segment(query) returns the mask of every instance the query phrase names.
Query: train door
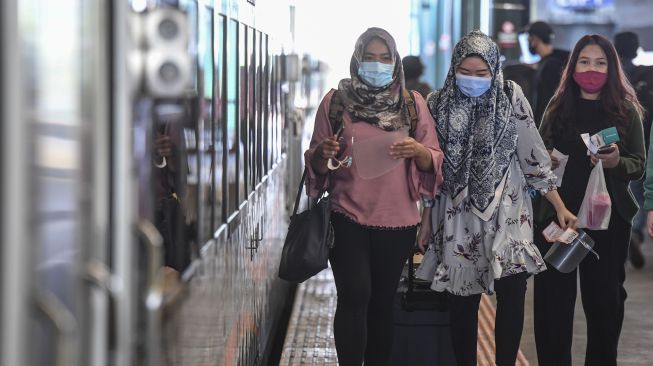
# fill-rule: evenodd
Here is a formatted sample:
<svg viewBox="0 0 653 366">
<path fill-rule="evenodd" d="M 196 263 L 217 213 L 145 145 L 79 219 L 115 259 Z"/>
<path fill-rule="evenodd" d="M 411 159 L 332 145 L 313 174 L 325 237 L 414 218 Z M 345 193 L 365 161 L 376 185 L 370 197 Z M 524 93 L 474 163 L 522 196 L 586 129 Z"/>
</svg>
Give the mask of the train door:
<svg viewBox="0 0 653 366">
<path fill-rule="evenodd" d="M 125 40 L 116 50 L 124 50 L 124 54 L 116 56 L 116 64 L 125 63 L 124 77 L 116 83 L 123 89 L 115 94 L 123 99 L 117 108 L 124 118 L 117 118 L 116 163 L 121 165 L 116 168 L 117 201 L 122 205 L 115 210 L 117 230 L 122 236 L 117 249 L 121 267 L 115 274 L 124 284 L 118 315 L 120 364 L 158 365 L 167 364 L 167 354 L 162 354 L 164 306 L 170 297 L 165 289 L 181 289 L 181 277 L 197 253 L 197 242 L 210 239 L 215 214 L 213 202 L 215 196 L 213 169 L 214 157 L 211 94 L 213 68 L 203 66 L 212 63 L 212 32 L 202 31 L 202 26 L 212 28 L 211 12 L 197 6 L 197 2 L 184 2 L 181 9 L 176 2 L 143 2 L 140 8 L 133 1 L 130 9 L 124 9 L 127 32 L 114 38 Z"/>
<path fill-rule="evenodd" d="M 2 27 L 2 109 L 3 131 L 1 136 L 3 168 L 2 243 L 2 360 L 2 365 L 106 365 L 109 359 L 110 266 L 109 201 L 110 142 L 109 119 L 110 103 L 108 23 L 109 1 L 64 0 L 55 2 L 40 0 L 2 1 L 1 21 Z"/>
</svg>

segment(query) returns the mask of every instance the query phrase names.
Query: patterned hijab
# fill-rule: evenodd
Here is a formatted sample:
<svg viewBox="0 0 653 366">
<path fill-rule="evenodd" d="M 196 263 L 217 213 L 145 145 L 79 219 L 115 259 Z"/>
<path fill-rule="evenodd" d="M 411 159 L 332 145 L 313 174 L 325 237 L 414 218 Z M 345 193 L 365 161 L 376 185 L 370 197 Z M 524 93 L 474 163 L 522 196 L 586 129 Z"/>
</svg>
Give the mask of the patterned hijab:
<svg viewBox="0 0 653 366">
<path fill-rule="evenodd" d="M 355 122 L 362 121 L 369 123 L 387 131 L 394 131 L 406 126 L 410 126 L 410 119 L 403 98 L 402 90 L 404 85 L 403 67 L 393 37 L 386 31 L 380 28 L 369 28 L 357 40 L 350 64 L 350 72 L 351 78 L 341 80 L 338 89 L 341 93 L 344 106 Z M 359 66 L 363 59 L 366 46 L 373 38 L 378 38 L 385 42 L 394 59 L 394 70 L 392 83 L 384 87 L 378 88 L 366 84 L 358 75 Z"/>
<path fill-rule="evenodd" d="M 495 194 L 506 174 L 517 143 L 517 135 L 515 123 L 511 120 L 512 110 L 511 102 L 505 92 L 498 47 L 488 36 L 479 31 L 473 31 L 458 41 L 453 54 L 450 69 L 443 87 L 438 93 L 432 93 L 428 99 L 429 108 L 435 119 L 439 141 L 444 153 L 443 175 L 444 179 L 443 191 L 450 195 L 455 205 L 461 202 L 469 196 L 472 207 L 483 217 L 487 217 L 493 210 L 501 194 Z M 493 75 L 490 90 L 476 98 L 470 98 L 463 94 L 456 85 L 456 71 L 461 62 L 468 56 L 478 56 L 488 64 Z"/>
</svg>

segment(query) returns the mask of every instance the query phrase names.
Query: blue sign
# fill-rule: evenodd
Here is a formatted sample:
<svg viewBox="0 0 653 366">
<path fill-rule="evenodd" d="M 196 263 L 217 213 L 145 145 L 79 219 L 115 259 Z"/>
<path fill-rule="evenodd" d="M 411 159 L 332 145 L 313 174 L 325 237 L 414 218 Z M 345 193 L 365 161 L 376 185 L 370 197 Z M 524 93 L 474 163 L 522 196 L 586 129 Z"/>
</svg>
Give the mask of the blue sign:
<svg viewBox="0 0 653 366">
<path fill-rule="evenodd" d="M 555 0 L 556 5 L 563 8 L 578 9 L 598 9 L 604 7 L 613 6 L 615 1 L 613 0 Z"/>
</svg>

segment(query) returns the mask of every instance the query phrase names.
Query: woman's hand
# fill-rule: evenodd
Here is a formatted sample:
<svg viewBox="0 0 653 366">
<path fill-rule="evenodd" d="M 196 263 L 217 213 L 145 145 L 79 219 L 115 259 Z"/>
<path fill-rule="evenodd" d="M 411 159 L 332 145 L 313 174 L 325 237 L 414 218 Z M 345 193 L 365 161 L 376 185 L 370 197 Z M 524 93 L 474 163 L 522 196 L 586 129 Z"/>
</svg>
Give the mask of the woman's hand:
<svg viewBox="0 0 653 366">
<path fill-rule="evenodd" d="M 171 138 L 166 135 L 158 135 L 154 141 L 154 145 L 156 152 L 159 157 L 163 157 L 170 158 L 172 153 L 172 145 Z"/>
<path fill-rule="evenodd" d="M 430 151 L 420 143 L 410 137 L 408 137 L 403 140 L 393 143 L 390 147 L 389 155 L 394 159 L 409 158 L 413 158 L 419 170 L 424 171 L 428 171 L 432 169 L 433 165 L 432 157 Z"/>
<path fill-rule="evenodd" d="M 419 250 L 423 255 L 425 253 L 429 243 L 430 238 L 432 234 L 431 222 L 431 218 L 432 208 L 428 208 L 424 207 L 422 214 L 422 218 L 417 238 L 417 242 Z"/>
<path fill-rule="evenodd" d="M 570 228 L 575 229 L 577 218 L 577 217 L 570 212 L 567 208 L 563 206 L 563 207 L 559 209 L 556 211 L 559 225 L 560 225 L 562 229 L 565 229 Z"/>
<path fill-rule="evenodd" d="M 412 158 L 418 156 L 422 154 L 428 153 L 423 145 L 412 138 L 408 137 L 403 140 L 393 143 L 390 147 L 390 154 L 394 159 L 407 158 Z"/>
<path fill-rule="evenodd" d="M 314 154 L 321 158 L 325 160 L 335 157 L 340 149 L 339 143 L 336 140 L 335 136 L 331 136 L 321 141 L 316 147 Z"/>
<path fill-rule="evenodd" d="M 653 237 L 653 211 L 648 211 L 647 214 L 646 227 L 648 234 L 652 239 Z"/>
<path fill-rule="evenodd" d="M 553 155 L 552 150 L 548 150 L 551 162 L 551 169 L 554 170 L 559 167 L 560 163 L 559 159 L 555 156 Z"/>
<path fill-rule="evenodd" d="M 591 161 L 593 165 L 597 164 L 599 159 L 602 160 L 603 168 L 613 168 L 617 166 L 619 162 L 620 158 L 620 154 L 618 146 L 615 144 L 610 144 L 609 147 L 613 147 L 612 151 L 604 153 L 591 154 Z"/>
<path fill-rule="evenodd" d="M 566 229 L 569 227 L 575 229 L 577 217 L 570 212 L 566 207 L 563 202 L 558 193 L 557 190 L 551 190 L 544 195 L 547 200 L 552 204 L 556 211 L 557 216 L 559 225 L 562 229 Z"/>
<path fill-rule="evenodd" d="M 419 249 L 419 251 L 424 255 L 428 247 L 430 238 L 432 234 L 432 231 L 430 223 L 425 225 L 420 226 L 420 227 L 417 238 L 417 242 Z"/>
<path fill-rule="evenodd" d="M 340 148 L 339 144 L 336 140 L 336 136 L 331 136 L 321 141 L 315 148 L 314 148 L 311 159 L 310 163 L 315 172 L 321 175 L 327 174 L 328 170 L 327 163 L 328 159 L 333 158 L 337 155 Z"/>
</svg>

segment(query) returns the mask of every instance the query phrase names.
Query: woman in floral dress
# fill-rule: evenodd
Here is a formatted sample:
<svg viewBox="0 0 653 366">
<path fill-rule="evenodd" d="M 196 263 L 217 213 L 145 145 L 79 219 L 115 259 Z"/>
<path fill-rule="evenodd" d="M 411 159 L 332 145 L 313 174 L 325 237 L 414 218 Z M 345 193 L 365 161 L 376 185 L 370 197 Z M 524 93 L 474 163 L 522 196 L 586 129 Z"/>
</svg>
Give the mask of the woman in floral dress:
<svg viewBox="0 0 653 366">
<path fill-rule="evenodd" d="M 550 159 L 533 120 L 531 109 L 520 87 L 511 81 L 504 83 L 497 45 L 481 31 L 473 31 L 462 39 L 456 46 L 448 76 L 442 89 L 429 95 L 427 103 L 435 121 L 438 136 L 445 158 L 442 170 L 444 181 L 441 192 L 435 200 L 425 200 L 418 242 L 423 251 L 430 242 L 430 250 L 434 250 L 437 258 L 432 289 L 450 292 L 451 333 L 458 365 L 476 365 L 477 315 L 481 293 L 497 293 L 496 337 L 496 364 L 514 366 L 522 331 L 527 274 L 538 273 L 546 268 L 539 252 L 533 242 L 532 207 L 530 193 L 537 191 L 548 199 L 556 209 L 559 223 L 564 229 L 575 222 L 575 216 L 566 209 L 557 192 Z"/>
</svg>

